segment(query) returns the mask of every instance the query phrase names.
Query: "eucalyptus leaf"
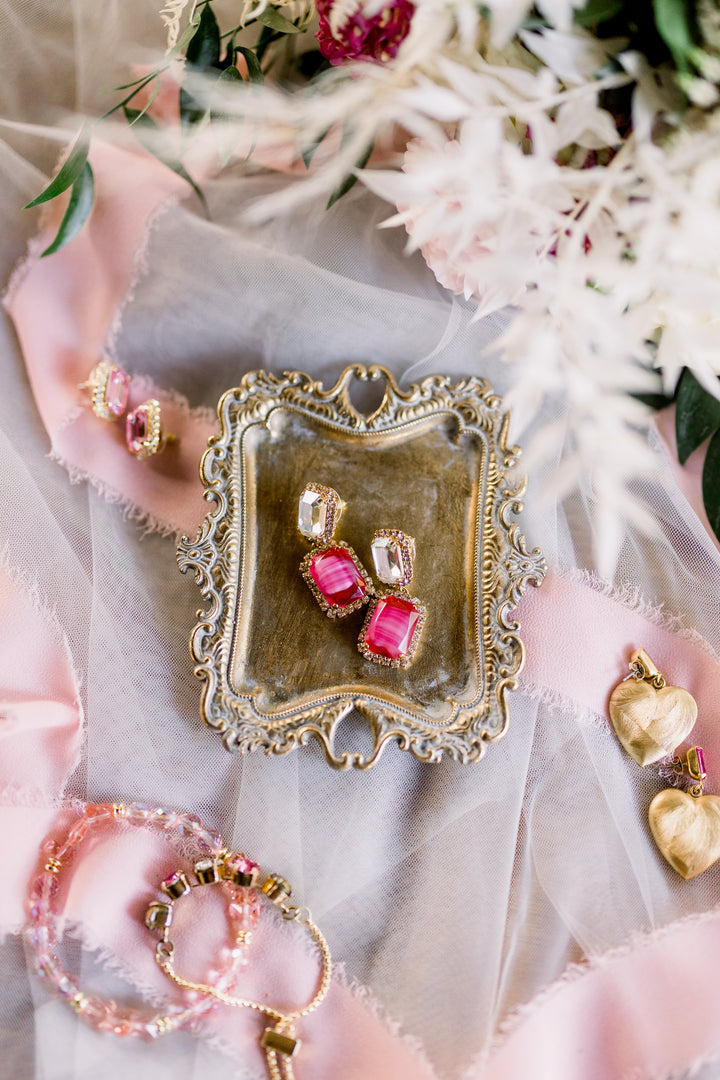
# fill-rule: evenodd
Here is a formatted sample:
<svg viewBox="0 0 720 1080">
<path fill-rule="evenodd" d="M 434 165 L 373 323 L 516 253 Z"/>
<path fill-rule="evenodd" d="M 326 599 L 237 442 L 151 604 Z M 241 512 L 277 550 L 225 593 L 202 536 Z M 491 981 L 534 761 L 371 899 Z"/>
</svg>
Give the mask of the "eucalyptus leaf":
<svg viewBox="0 0 720 1080">
<path fill-rule="evenodd" d="M 220 83 L 231 82 L 240 82 L 244 84 L 245 80 L 237 67 L 232 64 L 223 70 L 219 80 Z"/>
<path fill-rule="evenodd" d="M 56 175 L 37 197 L 36 197 L 23 208 L 28 209 L 40 205 L 53 199 L 72 186 L 81 174 L 87 162 L 89 147 L 89 123 L 84 123 L 65 161 Z"/>
<path fill-rule="evenodd" d="M 682 71 L 688 68 L 688 54 L 692 49 L 694 44 L 691 31 L 687 3 L 683 0 L 653 0 L 653 6 L 656 29 L 669 49 L 678 68 Z"/>
<path fill-rule="evenodd" d="M 308 169 L 316 151 L 328 134 L 331 128 L 326 128 L 313 143 L 309 144 L 302 152 L 302 159 L 307 169 Z"/>
<path fill-rule="evenodd" d="M 258 62 L 262 62 L 267 50 L 272 43 L 282 38 L 283 34 L 263 25 L 254 49 Z"/>
<path fill-rule="evenodd" d="M 206 107 L 200 105 L 195 97 L 182 86 L 179 92 L 179 109 L 182 133 L 187 133 L 193 126 L 197 124 L 204 118 L 208 111 Z"/>
<path fill-rule="evenodd" d="M 49 255 L 61 249 L 75 237 L 86 221 L 91 211 L 94 198 L 94 176 L 90 165 L 87 160 L 79 176 L 72 185 L 70 199 L 57 233 L 50 245 L 43 251 L 41 257 Z"/>
<path fill-rule="evenodd" d="M 690 455 L 709 437 L 720 429 L 720 401 L 703 388 L 689 369 L 685 369 L 679 382 L 676 398 L 676 434 L 678 458 L 681 464 L 685 464 Z"/>
<path fill-rule="evenodd" d="M 645 405 L 649 408 L 655 411 L 660 411 L 673 403 L 674 398 L 668 397 L 660 393 L 634 393 L 631 396 Z"/>
<path fill-rule="evenodd" d="M 716 537 L 720 540 L 720 432 L 716 432 L 709 443 L 702 474 L 702 492 L 704 506 L 711 526 Z"/>
<path fill-rule="evenodd" d="M 285 34 L 296 34 L 301 32 L 300 28 L 286 18 L 274 7 L 268 7 L 261 13 L 256 16 L 258 22 L 267 27 Z"/>
<path fill-rule="evenodd" d="M 193 66 L 197 71 L 206 71 L 212 68 L 220 61 L 220 32 L 216 17 L 209 4 L 205 4 L 202 10 L 197 28 L 187 46 L 186 57 L 187 63 Z"/>
<path fill-rule="evenodd" d="M 259 60 L 252 50 L 243 46 L 238 46 L 236 51 L 241 53 L 246 62 L 248 70 L 248 82 L 261 85 L 264 83 L 264 75 Z"/>
<path fill-rule="evenodd" d="M 139 142 L 155 157 L 189 184 L 202 204 L 205 214 L 209 218 L 209 209 L 205 196 L 196 182 L 187 171 L 179 159 L 166 134 L 148 114 L 125 105 L 123 111 Z"/>
<path fill-rule="evenodd" d="M 598 25 L 612 18 L 623 9 L 623 0 L 589 0 L 584 6 L 574 11 L 574 21 L 583 26 L 591 26 Z"/>
<path fill-rule="evenodd" d="M 326 209 L 330 209 L 337 201 L 350 191 L 357 181 L 358 176 L 353 172 L 347 174 L 332 193 L 326 205 Z M 372 152 L 375 143 L 371 142 L 357 160 L 355 164 L 355 169 L 361 169 L 367 164 Z"/>
</svg>

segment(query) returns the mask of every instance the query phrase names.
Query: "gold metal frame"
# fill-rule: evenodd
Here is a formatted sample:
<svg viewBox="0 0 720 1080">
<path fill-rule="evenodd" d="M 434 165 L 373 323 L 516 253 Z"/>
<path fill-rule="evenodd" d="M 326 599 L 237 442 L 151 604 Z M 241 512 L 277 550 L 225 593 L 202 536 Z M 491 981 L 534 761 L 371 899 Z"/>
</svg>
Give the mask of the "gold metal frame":
<svg viewBox="0 0 720 1080">
<path fill-rule="evenodd" d="M 193 542 L 184 536 L 177 552 L 181 571 L 192 568 L 206 603 L 189 642 L 203 686 L 201 712 L 205 722 L 220 733 L 227 749 L 284 754 L 316 737 L 332 767 L 370 769 L 391 740 L 427 763 L 446 756 L 465 763 L 475 762 L 508 728 L 508 692 L 515 689 L 525 652 L 511 613 L 527 583 L 540 584 L 546 564 L 539 550 L 528 551 L 514 516 L 521 512 L 525 479 L 516 473 L 519 448 L 506 445 L 508 416 L 486 382 L 473 376 L 456 382 L 437 374 L 401 390 L 385 367 L 352 365 L 329 390 L 303 373 L 251 372 L 219 401 L 220 434 L 211 438 L 200 469 L 207 499 L 216 501 Z M 307 546 L 296 529 L 297 499 L 309 481 L 338 489 L 346 507 L 339 530 L 367 564 L 372 537 L 379 528 L 403 529 L 416 538 L 414 591 L 427 608 L 427 618 L 413 663 L 403 670 L 366 661 L 356 646 L 362 617 L 329 621 L 308 593 L 299 568 Z M 335 748 L 339 725 L 350 713 L 365 720 L 350 738 L 370 732 L 370 752 Z M 352 402 L 358 383 L 380 383 L 383 401 L 368 416 Z"/>
</svg>

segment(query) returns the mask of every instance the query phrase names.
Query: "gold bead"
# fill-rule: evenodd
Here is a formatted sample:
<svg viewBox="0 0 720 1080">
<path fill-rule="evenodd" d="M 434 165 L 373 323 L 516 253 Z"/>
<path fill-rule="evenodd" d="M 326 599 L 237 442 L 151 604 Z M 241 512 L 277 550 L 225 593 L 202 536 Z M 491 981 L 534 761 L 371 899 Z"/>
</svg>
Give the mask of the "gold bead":
<svg viewBox="0 0 720 1080">
<path fill-rule="evenodd" d="M 149 930 L 163 930 L 169 928 L 172 922 L 173 912 L 172 906 L 163 902 L 154 901 L 148 906 L 145 917 L 145 924 Z"/>
<path fill-rule="evenodd" d="M 272 1050 L 285 1056 L 290 1057 L 294 1055 L 301 1045 L 300 1040 L 294 1038 L 284 1033 L 272 1028 L 266 1028 L 263 1032 L 260 1039 L 260 1045 L 268 1050 Z"/>
<path fill-rule="evenodd" d="M 57 874 L 61 867 L 61 863 L 56 857 L 51 857 L 45 865 L 45 870 L 52 873 Z"/>
<path fill-rule="evenodd" d="M 292 890 L 290 884 L 278 874 L 270 874 L 262 886 L 262 892 L 271 900 L 276 904 L 280 904 L 291 895 Z"/>
<path fill-rule="evenodd" d="M 207 859 L 199 861 L 195 864 L 194 869 L 195 877 L 197 878 L 198 884 L 203 885 L 214 883 L 219 880 L 219 870 L 217 860 L 213 859 Z"/>
<path fill-rule="evenodd" d="M 190 885 L 186 875 L 182 872 L 177 872 L 164 880 L 161 884 L 161 888 L 172 900 L 177 899 L 187 894 L 190 890 Z"/>
</svg>

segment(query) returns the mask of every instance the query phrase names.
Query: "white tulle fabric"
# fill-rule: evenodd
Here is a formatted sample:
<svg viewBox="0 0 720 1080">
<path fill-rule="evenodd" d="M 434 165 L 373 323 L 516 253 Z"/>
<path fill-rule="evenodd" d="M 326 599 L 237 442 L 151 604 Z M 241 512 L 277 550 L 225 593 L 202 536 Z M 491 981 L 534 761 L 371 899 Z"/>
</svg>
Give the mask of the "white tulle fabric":
<svg viewBox="0 0 720 1080">
<path fill-rule="evenodd" d="M 78 698 L 79 744 L 58 800 L 136 800 L 193 810 L 232 844 L 286 874 L 317 920 L 365 1006 L 437 1077 L 475 1076 L 507 1017 L 561 977 L 569 964 L 596 958 L 686 916 L 709 911 L 717 899 L 717 870 L 685 884 L 663 864 L 647 832 L 644 812 L 658 784 L 622 753 L 600 712 L 569 697 L 563 688 L 527 685 L 513 697 L 511 730 L 477 767 L 425 766 L 392 747 L 369 775 L 335 774 L 314 746 L 280 759 L 230 756 L 201 722 L 187 641 L 199 599 L 196 586 L 177 572 L 173 538 L 139 528 L 124 508 L 52 461 L 12 324 L 0 314 L 3 386 L 0 395 L 0 484 L 3 574 L 9 580 L 1 616 L 11 626 L 23 608 L 33 612 L 63 645 Z M 250 177 L 233 168 L 206 186 L 213 220 L 204 220 L 190 201 L 168 209 L 151 228 L 142 270 L 112 332 L 112 349 L 123 366 L 185 396 L 192 407 L 209 407 L 248 370 L 300 368 L 330 383 L 348 361 L 381 362 L 406 381 L 431 372 L 485 375 L 501 394 L 512 388 L 513 373 L 483 352 L 502 328 L 500 318 L 471 323 L 471 309 L 439 287 L 419 255 L 404 257 L 400 234 L 375 229 L 388 208 L 359 187 L 328 212 L 318 205 L 288 219 L 250 227 L 242 215 L 254 199 L 288 180 L 270 172 Z M 51 169 L 75 109 L 98 112 L 106 102 L 100 92 L 122 79 L 124 61 L 163 41 L 153 2 L 2 2 L 0 16 L 2 50 L 0 192 L 3 279 L 7 282 L 38 222 L 19 207 L 39 190 Z M 102 1075 L 137 1078 L 248 1075 L 245 1064 L 200 1036 L 179 1035 L 149 1046 L 94 1033 L 45 993 L 31 974 L 14 925 L 5 925 L 0 988 L 1 1075 L 76 1080 Z M 658 480 L 642 493 L 659 526 L 652 541 L 628 529 L 614 581 L 604 587 L 609 596 L 718 660 L 720 555 L 678 490 L 658 448 Z M 592 572 L 591 488 L 561 503 L 546 493 L 547 477 L 533 477 L 522 530 L 562 575 Z M 111 996 L 133 998 L 109 946 L 106 952 L 74 952 L 75 969 Z M 29 767 L 20 784 L 8 780 L 0 796 L 16 849 L 38 803 Z M 38 658 L 29 653 L 23 673 L 0 660 L 5 701 L 19 682 L 31 687 Z M 592 671 L 594 660 L 569 609 L 577 669 Z M 321 1060 L 298 1064 L 299 1080 L 329 1076 Z M 43 829 L 27 827 L 26 844 L 35 851 Z M 538 425 L 563 409 L 556 401 L 534 419 Z M 716 759 L 708 790 L 720 791 L 720 763 Z M 718 716 L 700 717 L 710 739 Z M 698 1076 L 719 1075 L 708 1061 Z"/>
</svg>

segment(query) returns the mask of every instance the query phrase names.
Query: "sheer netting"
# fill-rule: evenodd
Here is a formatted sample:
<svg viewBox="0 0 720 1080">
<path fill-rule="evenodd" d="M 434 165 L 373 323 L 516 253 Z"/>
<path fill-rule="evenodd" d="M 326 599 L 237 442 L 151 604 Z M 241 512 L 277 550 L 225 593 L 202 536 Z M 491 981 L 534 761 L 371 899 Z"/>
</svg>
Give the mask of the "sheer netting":
<svg viewBox="0 0 720 1080">
<path fill-rule="evenodd" d="M 651 539 L 628 526 L 613 581 L 595 573 L 592 484 L 561 500 L 552 495 L 553 468 L 532 477 L 521 528 L 550 565 L 547 584 L 528 598 L 528 669 L 511 702 L 510 731 L 477 766 L 423 765 L 393 745 L 368 774 L 334 772 L 314 744 L 281 758 L 231 755 L 199 719 L 199 686 L 186 645 L 200 597 L 194 582 L 177 571 L 175 533 L 204 512 L 197 478 L 187 513 L 158 512 L 104 471 L 90 418 L 90 451 L 75 461 L 65 437 L 73 416 L 52 415 L 38 339 L 44 320 L 86 318 L 95 303 L 90 273 L 86 305 L 67 315 L 63 278 L 37 293 L 35 321 L 17 313 L 29 281 L 27 265 L 15 277 L 1 318 L 3 386 L 0 401 L 2 670 L 2 815 L 11 846 L 3 872 L 0 1076 L 57 1080 L 112 1077 L 263 1077 L 264 1058 L 250 1054 L 258 1033 L 245 1018 L 147 1043 L 90 1030 L 33 975 L 20 938 L 24 898 L 42 841 L 62 808 L 88 801 L 140 801 L 194 812 L 228 842 L 284 874 L 325 933 L 338 964 L 334 1004 L 314 1017 L 297 1068 L 298 1080 L 380 1077 L 605 1077 L 720 1076 L 720 1043 L 712 1024 L 693 1049 L 692 1003 L 663 1030 L 669 1012 L 646 1004 L 656 982 L 671 985 L 676 954 L 705 980 L 716 943 L 717 868 L 686 884 L 661 859 L 648 831 L 646 809 L 659 784 L 621 750 L 605 717 L 605 702 L 633 647 L 657 643 L 669 681 L 691 688 L 701 705 L 695 740 L 717 751 L 707 791 L 720 792 L 720 741 L 717 737 L 720 555 L 677 486 L 656 435 L 657 476 L 636 491 L 658 524 Z M 508 315 L 473 321 L 473 308 L 440 288 L 419 254 L 405 256 L 400 231 L 376 229 L 389 208 L 358 185 L 329 211 L 317 203 L 262 225 L 248 222 L 247 208 L 290 178 L 234 166 L 204 185 L 211 216 L 177 189 L 143 215 L 130 273 L 98 330 L 107 353 L 129 373 L 149 378 L 210 433 L 218 396 L 254 368 L 305 370 L 329 386 L 349 361 L 382 363 L 406 383 L 431 372 L 484 375 L 501 395 L 513 389 L 513 371 L 491 353 Z M 76 125 L 71 113 L 103 111 L 107 87 L 123 82 L 124 65 L 163 43 L 152 2 L 72 3 L 2 0 L 0 10 L 5 76 L 0 87 L 2 274 L 8 284 L 39 221 L 20 207 L 40 190 Z M 68 901 L 66 962 L 85 984 L 117 1000 L 158 1004 L 167 993 L 137 958 L 145 947 L 138 913 L 152 877 L 124 851 L 81 878 Z M 584 981 L 614 977 L 614 988 L 577 1007 Z M 677 945 L 683 934 L 696 934 L 710 961 Z M 554 401 L 535 416 L 534 429 L 562 413 Z M 108 198 L 131 203 L 134 194 L 117 184 Z M 629 1021 L 613 1045 L 615 1017 L 622 1010 Z M 112 251 L 94 251 L 98 280 Z M 644 971 L 648 982 L 633 984 L 624 971 Z M 374 1060 L 361 1054 L 373 1041 L 383 1052 Z"/>
</svg>

